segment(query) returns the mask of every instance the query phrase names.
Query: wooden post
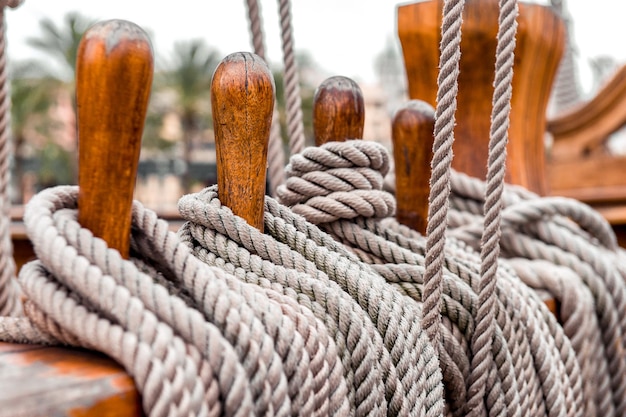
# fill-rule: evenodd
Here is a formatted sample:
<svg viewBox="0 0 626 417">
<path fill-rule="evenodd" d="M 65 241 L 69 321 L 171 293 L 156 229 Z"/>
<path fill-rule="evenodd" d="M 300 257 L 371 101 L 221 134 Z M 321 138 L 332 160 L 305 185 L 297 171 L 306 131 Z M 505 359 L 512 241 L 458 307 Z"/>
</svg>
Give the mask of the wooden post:
<svg viewBox="0 0 626 417">
<path fill-rule="evenodd" d="M 85 34 L 78 50 L 76 86 L 77 92 L 79 147 L 79 178 L 78 217 L 80 224 L 108 242 L 109 247 L 117 249 L 124 257 L 128 256 L 130 236 L 131 206 L 142 132 L 152 80 L 153 56 L 147 35 L 138 27 L 130 22 L 115 20 L 95 24 Z M 0 414 L 28 416 L 55 415 L 92 416 L 137 416 L 142 414 L 140 397 L 132 380 L 117 363 L 100 353 L 76 349 L 0 343 L 0 401 Z"/>
<path fill-rule="evenodd" d="M 396 217 L 399 222 L 425 235 L 427 227 L 430 185 L 431 163 L 433 152 L 435 113 L 434 108 L 426 102 L 419 100 L 411 100 L 396 112 L 392 121 L 392 135 L 396 182 L 396 198 L 397 204 Z"/>
<path fill-rule="evenodd" d="M 120 20 L 111 20 L 94 25 L 85 34 L 78 49 L 76 72 L 76 89 L 79 149 L 79 177 L 78 220 L 82 226 L 91 230 L 95 236 L 103 238 L 111 248 L 119 250 L 123 257 L 128 258 L 130 238 L 131 210 L 143 129 L 150 93 L 153 74 L 153 55 L 149 39 L 145 32 L 133 23 Z"/>
<path fill-rule="evenodd" d="M 263 220 L 266 177 L 267 153 L 274 100 L 275 89 L 273 77 L 265 62 L 256 54 L 240 52 L 232 54 L 223 59 L 214 74 L 211 87 L 211 100 L 215 133 L 218 189 L 221 202 L 232 210 L 234 214 L 243 218 L 252 226 L 263 231 Z"/>
<path fill-rule="evenodd" d="M 518 29 L 515 56 L 510 122 L 506 181 L 510 183 L 520 185 L 540 194 L 547 194 L 544 141 L 546 129 L 546 112 L 552 84 L 561 58 L 565 42 L 565 30 L 563 22 L 548 6 L 525 3 L 519 5 Z M 493 89 L 498 23 L 498 0 L 466 0 L 463 16 L 460 67 L 456 117 L 453 168 L 474 177 L 485 179 L 486 171 Z M 437 84 L 440 50 L 442 13 L 444 0 L 426 0 L 400 5 L 397 9 L 397 29 L 402 48 L 410 98 L 424 100 L 433 106 L 436 105 Z"/>
<path fill-rule="evenodd" d="M 325 80 L 317 89 L 314 96 L 313 119 L 313 127 L 316 147 L 331 141 L 344 141 L 348 139 L 361 139 L 363 135 L 365 115 L 363 94 L 358 84 L 349 78 L 341 76 L 334 76 Z"/>
</svg>

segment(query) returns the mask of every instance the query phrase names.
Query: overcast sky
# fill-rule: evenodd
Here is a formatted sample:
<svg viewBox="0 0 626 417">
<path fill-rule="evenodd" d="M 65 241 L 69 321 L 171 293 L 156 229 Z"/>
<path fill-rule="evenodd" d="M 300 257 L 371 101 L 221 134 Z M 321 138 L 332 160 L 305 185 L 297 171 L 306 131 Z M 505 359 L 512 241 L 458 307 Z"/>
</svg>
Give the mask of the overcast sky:
<svg viewBox="0 0 626 417">
<path fill-rule="evenodd" d="M 9 56 L 14 59 L 30 58 L 37 53 L 23 42 L 27 37 L 39 34 L 38 21 L 46 15 L 61 24 L 64 13 L 75 11 L 95 19 L 121 18 L 129 20 L 151 31 L 154 48 L 159 55 L 166 57 L 175 41 L 201 37 L 224 55 L 238 51 L 251 50 L 244 0 L 178 0 L 174 1 L 152 0 L 26 0 L 20 8 L 7 11 Z M 308 51 L 314 60 L 329 73 L 349 76 L 361 82 L 374 82 L 373 58 L 384 49 L 386 42 L 398 42 L 395 34 L 396 6 L 408 2 L 385 0 L 293 0 L 292 7 L 295 47 L 299 51 Z M 575 22 L 575 39 L 578 45 L 584 77 L 588 58 L 600 55 L 611 55 L 620 62 L 626 62 L 626 49 L 623 45 L 626 34 L 626 2 L 622 0 L 569 0 L 568 5 Z M 262 6 L 268 58 L 272 63 L 280 63 L 281 56 L 277 0 L 259 0 Z M 549 0 L 535 0 L 543 4 Z"/>
</svg>

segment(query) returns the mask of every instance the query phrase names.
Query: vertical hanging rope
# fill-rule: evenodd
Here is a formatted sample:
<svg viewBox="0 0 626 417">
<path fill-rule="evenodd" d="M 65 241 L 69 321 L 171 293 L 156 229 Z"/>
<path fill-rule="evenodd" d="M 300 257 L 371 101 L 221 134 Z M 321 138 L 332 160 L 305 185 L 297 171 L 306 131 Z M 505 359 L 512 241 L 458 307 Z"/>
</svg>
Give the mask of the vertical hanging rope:
<svg viewBox="0 0 626 417">
<path fill-rule="evenodd" d="M 246 0 L 246 4 L 248 12 L 249 28 L 251 35 L 254 51 L 258 55 L 265 60 L 265 51 L 264 38 L 260 13 L 260 8 L 257 0 Z"/>
<path fill-rule="evenodd" d="M 11 146 L 9 140 L 9 125 L 10 119 L 9 92 L 6 62 L 5 7 L 17 8 L 24 0 L 1 0 L 0 5 L 0 315 L 4 316 L 17 313 L 20 309 L 20 305 L 16 290 L 16 286 L 14 281 L 15 267 L 10 229 L 10 196 L 9 192 L 10 176 L 10 160 Z"/>
<path fill-rule="evenodd" d="M 476 322 L 476 329 L 471 339 L 472 362 L 466 411 L 468 416 L 476 416 L 485 414 L 485 404 L 483 400 L 487 386 L 488 370 L 493 365 L 492 346 L 496 329 L 495 314 L 497 269 L 500 250 L 499 242 L 500 238 L 501 213 L 503 205 L 502 198 L 505 176 L 508 136 L 510 117 L 514 56 L 518 9 L 516 0 L 500 0 L 499 23 L 497 42 L 493 104 L 491 118 L 487 182 L 484 207 L 485 214 L 480 256 L 481 260 L 480 279 L 475 290 L 478 295 L 478 308 Z"/>
<path fill-rule="evenodd" d="M 278 109 L 275 101 L 268 150 L 268 168 L 269 194 L 275 197 L 277 187 L 285 182 L 285 178 L 284 168 L 285 164 L 285 156 L 282 141 Z M 265 51 L 264 36 L 262 28 L 262 21 L 260 13 L 260 8 L 257 0 L 246 0 L 246 4 L 248 11 L 248 16 L 254 52 L 267 62 Z"/>
<path fill-rule="evenodd" d="M 423 305 L 423 315 L 422 326 L 430 338 L 436 350 L 440 350 L 440 332 L 441 318 L 440 314 L 442 273 L 444 257 L 446 221 L 448 209 L 448 200 L 450 193 L 450 173 L 452 158 L 452 145 L 454 141 L 454 131 L 460 55 L 461 29 L 464 0 L 446 0 L 444 4 L 442 31 L 440 65 L 438 80 L 437 104 L 435 118 L 435 126 L 430 186 L 426 250 L 426 268 L 424 276 Z"/>
<path fill-rule="evenodd" d="M 279 0 L 279 10 L 284 62 L 285 68 L 284 77 L 286 101 L 286 111 L 290 153 L 292 155 L 301 152 L 305 145 L 305 141 L 299 84 L 298 69 L 295 57 L 293 33 L 291 21 L 291 8 L 289 0 Z"/>
</svg>

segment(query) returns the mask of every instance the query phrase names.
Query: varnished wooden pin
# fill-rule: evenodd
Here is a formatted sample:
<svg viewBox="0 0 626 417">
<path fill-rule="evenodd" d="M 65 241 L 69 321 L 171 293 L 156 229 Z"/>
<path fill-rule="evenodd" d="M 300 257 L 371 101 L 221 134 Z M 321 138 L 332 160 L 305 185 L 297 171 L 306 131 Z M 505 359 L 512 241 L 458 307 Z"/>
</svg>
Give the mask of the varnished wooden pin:
<svg viewBox="0 0 626 417">
<path fill-rule="evenodd" d="M 397 203 L 396 218 L 399 222 L 425 235 L 427 226 L 430 185 L 429 186 L 434 135 L 435 112 L 432 106 L 422 100 L 411 100 L 394 114 L 392 125 L 392 135 L 396 182 L 396 199 Z"/>
<path fill-rule="evenodd" d="M 109 247 L 119 250 L 123 257 L 128 257 L 130 240 L 131 210 L 143 129 L 153 77 L 153 54 L 148 36 L 141 28 L 131 22 L 120 20 L 111 20 L 95 24 L 84 35 L 77 52 L 76 89 L 79 147 L 79 210 L 78 219 L 81 225 L 108 242 Z"/>
<path fill-rule="evenodd" d="M 341 76 L 334 76 L 325 80 L 317 89 L 314 96 L 313 119 L 313 127 L 316 147 L 331 141 L 344 141 L 348 139 L 359 139 L 363 137 L 365 115 L 363 94 L 358 84 L 349 78 Z"/>
<path fill-rule="evenodd" d="M 223 59 L 215 71 L 211 86 L 211 99 L 216 147 L 218 192 L 221 202 L 236 214 L 244 219 L 252 226 L 263 231 L 263 220 L 266 177 L 267 153 L 274 101 L 275 89 L 273 77 L 266 63 L 258 56 L 252 53 L 240 52 L 229 55 Z"/>
</svg>

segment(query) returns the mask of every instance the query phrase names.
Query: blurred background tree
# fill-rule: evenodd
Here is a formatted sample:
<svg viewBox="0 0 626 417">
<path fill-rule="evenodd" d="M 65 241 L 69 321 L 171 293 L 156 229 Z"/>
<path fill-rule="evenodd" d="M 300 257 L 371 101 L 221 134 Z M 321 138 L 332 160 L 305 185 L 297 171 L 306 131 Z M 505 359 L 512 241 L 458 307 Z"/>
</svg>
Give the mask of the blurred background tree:
<svg viewBox="0 0 626 417">
<path fill-rule="evenodd" d="M 76 150 L 74 80 L 77 47 L 84 33 L 94 20 L 73 12 L 66 15 L 60 26 L 47 17 L 40 20 L 39 25 L 40 33 L 27 39 L 27 43 L 42 54 L 45 58 L 14 63 L 11 68 L 12 131 L 14 144 L 14 202 L 24 202 L 31 192 L 55 185 L 76 183 Z"/>
<path fill-rule="evenodd" d="M 11 72 L 12 130 L 14 149 L 13 202 L 25 203 L 33 193 L 50 186 L 76 183 L 77 162 L 76 111 L 74 89 L 76 54 L 83 34 L 97 20 L 69 11 L 59 23 L 47 17 L 40 20 L 38 33 L 27 39 L 27 44 L 37 51 L 42 58 L 12 63 Z M 172 50 L 164 59 L 155 50 L 156 66 L 148 113 L 145 123 L 139 172 L 140 178 L 174 176 L 179 186 L 171 191 L 175 202 L 181 194 L 212 184 L 215 179 L 214 144 L 210 98 L 210 86 L 213 73 L 224 55 L 200 38 L 175 43 Z M 313 144 L 312 121 L 312 105 L 315 88 L 322 80 L 310 54 L 298 53 L 297 59 L 300 70 L 302 105 L 307 143 Z M 282 68 L 274 71 L 283 141 L 287 152 L 287 143 Z"/>
<path fill-rule="evenodd" d="M 201 147 L 213 139 L 206 131 L 212 128 L 212 120 L 210 104 L 210 88 L 212 76 L 221 59 L 220 54 L 209 46 L 201 39 L 175 43 L 172 56 L 161 73 L 157 75 L 157 90 L 170 90 L 174 92 L 173 103 L 173 111 L 178 115 L 181 130 L 183 170 L 182 175 L 182 188 L 184 193 L 189 193 L 193 184 L 193 179 L 190 174 L 190 168 L 193 150 Z"/>
</svg>

